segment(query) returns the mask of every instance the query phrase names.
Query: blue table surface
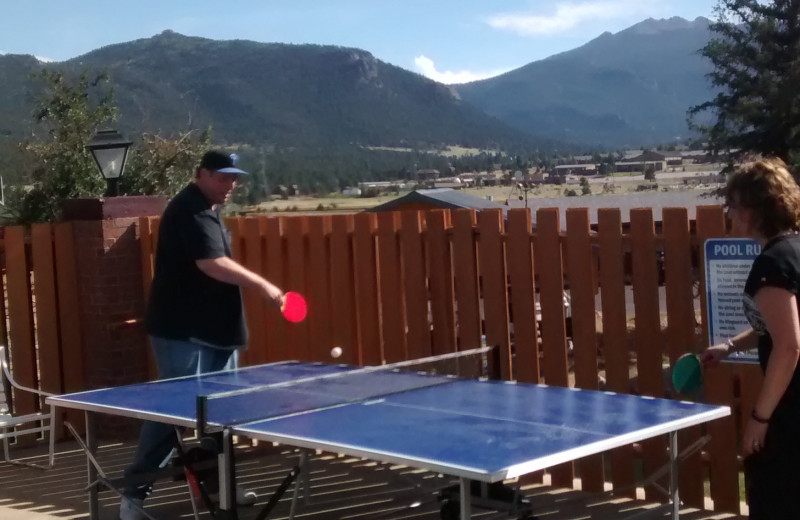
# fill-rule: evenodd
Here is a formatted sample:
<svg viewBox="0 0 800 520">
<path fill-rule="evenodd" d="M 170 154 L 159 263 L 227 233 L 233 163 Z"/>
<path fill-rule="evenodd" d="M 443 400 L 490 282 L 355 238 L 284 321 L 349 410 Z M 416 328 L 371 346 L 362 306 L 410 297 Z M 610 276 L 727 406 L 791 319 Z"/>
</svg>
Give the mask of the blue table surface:
<svg viewBox="0 0 800 520">
<path fill-rule="evenodd" d="M 556 387 L 461 380 L 450 384 L 388 396 L 382 399 L 283 418 L 262 421 L 237 427 L 237 431 L 255 438 L 292 442 L 322 449 L 341 450 L 352 449 L 351 453 L 372 457 L 380 455 L 389 460 L 493 481 L 543 468 L 591 453 L 595 453 L 657 434 L 676 430 L 702 416 L 718 413 L 722 407 L 693 403 Z M 527 463 L 527 468 L 513 468 Z"/>
<path fill-rule="evenodd" d="M 232 430 L 256 438 L 373 457 L 485 480 L 497 480 L 684 427 L 725 415 L 726 407 L 605 392 L 492 381 L 463 380 L 421 374 L 380 371 L 331 376 L 358 369 L 353 366 L 290 362 L 197 376 L 69 394 L 50 400 L 58 405 L 184 424 L 195 421 L 196 396 L 266 385 L 272 385 L 323 375 L 328 377 L 297 385 L 273 387 L 227 399 L 209 401 L 209 421 L 224 424 L 236 423 Z"/>
<path fill-rule="evenodd" d="M 196 420 L 196 398 L 200 395 L 210 396 L 207 402 L 207 420 L 213 424 L 228 425 L 365 400 L 373 397 L 454 382 L 454 378 L 411 372 L 376 371 L 359 371 L 356 366 L 301 363 L 290 363 L 263 365 L 233 371 L 109 388 L 59 396 L 54 402 L 78 403 L 112 413 L 132 412 L 169 422 L 179 419 L 184 422 Z M 221 398 L 214 398 L 214 394 L 234 392 Z"/>
<path fill-rule="evenodd" d="M 249 367 L 236 370 L 100 389 L 58 396 L 50 400 L 58 405 L 92 409 L 119 415 L 147 415 L 156 418 L 163 416 L 164 422 L 171 422 L 170 419 L 196 420 L 196 396 L 201 395 L 210 395 L 261 386 L 278 384 L 296 380 L 353 370 L 358 367 L 342 365 L 288 362 Z"/>
</svg>

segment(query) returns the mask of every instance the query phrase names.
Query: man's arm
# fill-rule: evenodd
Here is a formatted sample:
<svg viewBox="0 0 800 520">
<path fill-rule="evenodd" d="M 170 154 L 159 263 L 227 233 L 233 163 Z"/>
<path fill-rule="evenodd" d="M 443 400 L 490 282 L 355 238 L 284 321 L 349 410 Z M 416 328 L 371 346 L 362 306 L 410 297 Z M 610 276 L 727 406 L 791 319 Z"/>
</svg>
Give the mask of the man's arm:
<svg viewBox="0 0 800 520">
<path fill-rule="evenodd" d="M 196 261 L 197 267 L 206 275 L 216 280 L 246 288 L 251 288 L 257 290 L 267 300 L 273 303 L 277 306 L 282 306 L 284 294 L 279 288 L 256 273 L 249 270 L 229 257 L 222 256 L 212 259 L 202 259 Z"/>
</svg>

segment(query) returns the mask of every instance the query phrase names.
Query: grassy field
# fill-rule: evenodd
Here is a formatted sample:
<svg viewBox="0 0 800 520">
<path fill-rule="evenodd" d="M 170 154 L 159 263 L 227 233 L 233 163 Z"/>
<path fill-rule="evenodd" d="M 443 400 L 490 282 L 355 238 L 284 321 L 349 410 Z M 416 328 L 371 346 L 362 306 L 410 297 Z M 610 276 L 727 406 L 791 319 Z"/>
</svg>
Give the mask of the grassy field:
<svg viewBox="0 0 800 520">
<path fill-rule="evenodd" d="M 467 155 L 477 155 L 484 152 L 492 154 L 498 153 L 496 150 L 483 150 L 475 148 L 466 148 L 458 146 L 448 146 L 447 148 L 439 150 L 427 150 L 426 153 L 430 153 L 436 155 L 441 155 L 451 157 L 461 157 Z M 414 150 L 410 148 L 391 147 L 371 146 L 367 147 L 367 149 L 388 151 L 405 152 L 403 153 L 413 152 Z"/>
<path fill-rule="evenodd" d="M 355 197 L 333 194 L 323 197 L 291 197 L 286 200 L 275 199 L 253 208 L 243 208 L 234 210 L 249 213 L 271 213 L 299 211 L 303 212 L 316 211 L 350 211 L 366 209 L 382 204 L 409 192 L 402 191 L 398 194 L 386 194 L 376 197 Z M 627 175 L 590 180 L 590 187 L 592 194 L 613 193 L 635 193 L 640 185 L 650 183 L 634 176 Z M 515 199 L 524 194 L 519 188 L 508 186 L 492 186 L 488 187 L 465 188 L 464 192 L 477 197 L 484 198 L 491 197 L 493 201 L 503 203 L 508 199 Z M 540 184 L 528 192 L 528 197 L 563 197 L 566 190 L 574 190 L 577 194 L 581 193 L 578 177 L 572 177 L 566 185 Z M 656 177 L 656 182 L 660 191 L 686 189 L 687 186 L 682 178 L 660 178 Z M 692 172 L 686 171 L 686 177 L 691 180 Z"/>
</svg>

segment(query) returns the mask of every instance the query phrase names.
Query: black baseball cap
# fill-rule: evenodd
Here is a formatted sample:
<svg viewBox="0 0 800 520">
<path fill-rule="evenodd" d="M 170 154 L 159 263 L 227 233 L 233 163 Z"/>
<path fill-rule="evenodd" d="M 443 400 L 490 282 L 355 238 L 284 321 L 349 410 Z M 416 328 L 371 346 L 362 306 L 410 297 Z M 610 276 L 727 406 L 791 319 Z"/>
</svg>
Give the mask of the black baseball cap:
<svg viewBox="0 0 800 520">
<path fill-rule="evenodd" d="M 202 158 L 200 163 L 199 168 L 225 173 L 242 174 L 247 174 L 247 172 L 235 167 L 239 157 L 235 154 L 226 154 L 220 151 L 211 150 L 205 153 Z"/>
</svg>

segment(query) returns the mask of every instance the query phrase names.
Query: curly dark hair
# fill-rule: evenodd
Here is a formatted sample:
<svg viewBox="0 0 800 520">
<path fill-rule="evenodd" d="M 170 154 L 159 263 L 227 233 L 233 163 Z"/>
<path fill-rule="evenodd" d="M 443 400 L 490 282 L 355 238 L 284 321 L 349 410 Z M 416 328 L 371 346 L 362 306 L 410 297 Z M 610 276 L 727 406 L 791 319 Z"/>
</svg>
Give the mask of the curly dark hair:
<svg viewBox="0 0 800 520">
<path fill-rule="evenodd" d="M 738 166 L 729 178 L 724 190 L 726 205 L 730 206 L 733 202 L 752 211 L 756 220 L 755 224 L 760 234 L 765 238 L 770 238 L 783 232 L 791 230 L 797 231 L 800 227 L 800 188 L 783 160 L 776 158 L 763 158 Z"/>
</svg>

